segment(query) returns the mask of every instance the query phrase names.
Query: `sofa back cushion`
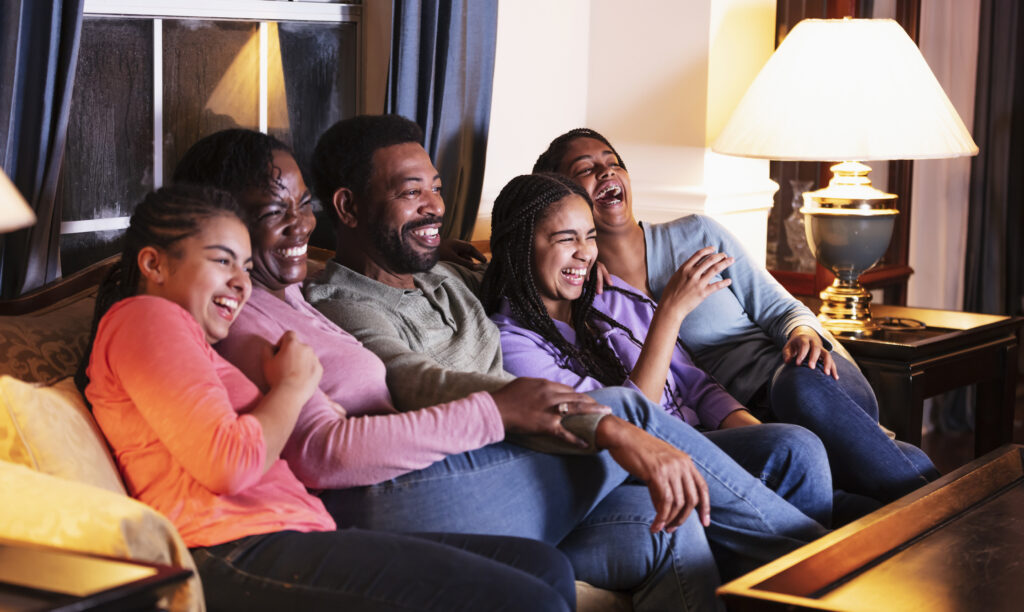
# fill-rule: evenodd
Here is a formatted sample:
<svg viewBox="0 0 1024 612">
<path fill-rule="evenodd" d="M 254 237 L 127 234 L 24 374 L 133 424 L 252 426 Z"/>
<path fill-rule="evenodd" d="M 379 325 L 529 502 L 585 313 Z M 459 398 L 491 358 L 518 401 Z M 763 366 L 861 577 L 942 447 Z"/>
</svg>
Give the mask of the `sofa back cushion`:
<svg viewBox="0 0 1024 612">
<path fill-rule="evenodd" d="M 70 378 L 63 379 L 53 386 L 44 386 L 24 382 L 9 376 L 1 376 L 0 381 L 0 459 L 24 465 L 37 471 L 66 479 L 96 486 L 120 494 L 126 493 L 116 467 L 110 455 L 106 441 L 96 424 L 81 395 Z"/>
<path fill-rule="evenodd" d="M 74 374 L 86 350 L 92 319 L 96 288 L 92 287 L 34 312 L 13 316 L 0 316 L 0 375 L 6 374 L 22 380 L 32 382 L 51 383 Z"/>
</svg>

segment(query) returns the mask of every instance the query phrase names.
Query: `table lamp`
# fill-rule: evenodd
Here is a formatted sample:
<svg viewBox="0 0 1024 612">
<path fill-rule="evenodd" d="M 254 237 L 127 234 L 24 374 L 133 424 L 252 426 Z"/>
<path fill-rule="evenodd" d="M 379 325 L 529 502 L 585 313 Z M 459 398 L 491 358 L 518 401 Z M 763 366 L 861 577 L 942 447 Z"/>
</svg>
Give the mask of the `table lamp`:
<svg viewBox="0 0 1024 612">
<path fill-rule="evenodd" d="M 0 233 L 5 233 L 33 225 L 36 221 L 36 217 L 18 190 L 4 172 L 0 169 Z"/>
<path fill-rule="evenodd" d="M 836 275 L 834 283 L 820 294 L 822 305 L 819 318 L 832 333 L 860 334 L 875 328 L 870 315 L 870 295 L 858 281 L 858 276 L 878 262 L 888 246 L 898 211 L 893 205 L 897 196 L 872 188 L 865 161 L 942 158 L 976 155 L 978 148 L 915 44 L 897 22 L 888 19 L 844 19 L 828 20 L 807 19 L 797 24 L 765 64 L 711 148 L 721 154 L 785 161 L 836 161 L 828 187 L 802 195 L 807 240 L 818 261 Z"/>
</svg>

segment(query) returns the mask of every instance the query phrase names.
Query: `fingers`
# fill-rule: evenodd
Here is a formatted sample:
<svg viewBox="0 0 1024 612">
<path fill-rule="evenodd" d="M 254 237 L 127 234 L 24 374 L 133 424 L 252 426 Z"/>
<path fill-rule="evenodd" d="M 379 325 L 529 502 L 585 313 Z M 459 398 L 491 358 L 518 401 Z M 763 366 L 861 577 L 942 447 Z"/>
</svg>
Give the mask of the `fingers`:
<svg viewBox="0 0 1024 612">
<path fill-rule="evenodd" d="M 710 497 L 708 485 L 694 465 L 692 471 L 698 490 L 699 500 L 696 507 L 701 523 L 704 527 L 710 526 Z"/>
<path fill-rule="evenodd" d="M 610 273 L 605 265 L 602 262 L 598 261 L 593 265 L 592 274 L 596 275 L 596 285 L 595 289 L 597 294 L 602 294 L 604 287 L 613 285 Z"/>
<path fill-rule="evenodd" d="M 598 403 L 588 396 L 584 396 L 586 400 L 560 402 L 555 406 L 565 406 L 565 410 L 561 414 L 561 416 L 567 416 L 579 414 L 609 414 L 613 411 L 609 407 Z"/>
<path fill-rule="evenodd" d="M 822 347 L 816 343 L 810 343 L 808 352 L 807 365 L 808 368 L 814 369 L 822 352 Z"/>
<path fill-rule="evenodd" d="M 838 372 L 835 361 L 830 352 L 825 351 L 822 358 L 823 370 L 826 375 L 832 376 L 835 380 L 839 380 Z"/>
<path fill-rule="evenodd" d="M 480 263 L 485 263 L 487 262 L 486 258 L 481 251 L 474 246 L 470 243 L 467 243 L 465 253 L 464 251 L 463 256 L 470 259 L 475 260 Z"/>
</svg>

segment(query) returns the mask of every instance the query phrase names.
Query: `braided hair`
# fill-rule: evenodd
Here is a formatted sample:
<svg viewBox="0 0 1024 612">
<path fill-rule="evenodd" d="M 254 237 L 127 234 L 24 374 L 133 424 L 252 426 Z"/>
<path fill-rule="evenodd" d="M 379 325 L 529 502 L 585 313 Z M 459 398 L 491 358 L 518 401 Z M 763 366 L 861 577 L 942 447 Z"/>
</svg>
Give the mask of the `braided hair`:
<svg viewBox="0 0 1024 612">
<path fill-rule="evenodd" d="M 170 251 L 179 242 L 200 232 L 205 221 L 218 216 L 235 216 L 241 220 L 242 212 L 233 197 L 225 191 L 209 187 L 182 184 L 162 188 L 149 194 L 135 208 L 124 236 L 124 245 L 120 259 L 112 268 L 98 289 L 88 347 L 75 376 L 75 383 L 83 393 L 89 379 L 85 374 L 100 320 L 115 303 L 138 293 L 142 278 L 138 263 L 139 251 L 148 246 Z"/>
<path fill-rule="evenodd" d="M 555 138 L 538 158 L 533 168 L 533 173 L 546 172 L 559 172 L 568 148 L 572 141 L 581 138 L 592 138 L 605 144 L 617 158 L 620 166 L 625 170 L 626 166 L 621 156 L 606 138 L 596 131 L 589 128 L 575 128 Z"/>
<path fill-rule="evenodd" d="M 552 205 L 567 197 L 575 195 L 581 198 L 592 208 L 592 203 L 586 192 L 568 178 L 552 173 L 516 176 L 503 188 L 494 203 L 490 243 L 492 259 L 484 276 L 481 289 L 482 301 L 487 312 L 492 315 L 499 307 L 503 298 L 507 299 L 514 318 L 526 328 L 539 334 L 565 357 L 559 365 L 580 375 L 592 376 L 607 386 L 623 384 L 629 373 L 612 351 L 591 328 L 591 322 L 599 320 L 620 326 L 592 307 L 596 291 L 596 277 L 592 274 L 584 281 L 582 295 L 572 303 L 570 324 L 575 331 L 579 346 L 569 342 L 558 330 L 546 309 L 537 290 L 533 275 L 534 235 L 536 226 L 556 210 Z"/>
</svg>

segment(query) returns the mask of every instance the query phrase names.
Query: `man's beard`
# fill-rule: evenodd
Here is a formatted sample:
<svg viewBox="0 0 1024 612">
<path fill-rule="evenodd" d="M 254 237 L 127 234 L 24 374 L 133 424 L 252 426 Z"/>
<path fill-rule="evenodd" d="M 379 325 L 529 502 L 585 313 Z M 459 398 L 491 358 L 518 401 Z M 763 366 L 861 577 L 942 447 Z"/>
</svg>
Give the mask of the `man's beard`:
<svg viewBox="0 0 1024 612">
<path fill-rule="evenodd" d="M 427 271 L 434 267 L 439 259 L 439 247 L 426 252 L 419 252 L 412 247 L 408 235 L 414 230 L 424 225 L 437 224 L 441 222 L 441 217 L 431 216 L 419 221 L 408 223 L 398 230 L 390 229 L 383 223 L 375 223 L 372 229 L 373 235 L 373 241 L 385 262 L 394 273 L 403 274 L 409 274 Z"/>
</svg>

